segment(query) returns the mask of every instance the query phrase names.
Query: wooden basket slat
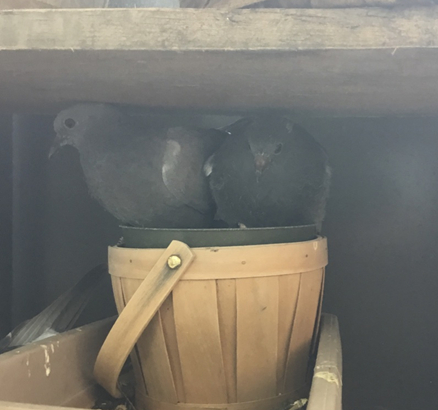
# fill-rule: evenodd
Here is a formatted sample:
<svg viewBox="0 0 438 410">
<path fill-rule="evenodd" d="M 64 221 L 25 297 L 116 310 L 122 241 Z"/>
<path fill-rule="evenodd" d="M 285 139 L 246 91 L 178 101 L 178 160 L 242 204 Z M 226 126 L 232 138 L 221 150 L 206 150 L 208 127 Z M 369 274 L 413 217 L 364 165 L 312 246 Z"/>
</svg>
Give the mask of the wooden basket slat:
<svg viewBox="0 0 438 410">
<path fill-rule="evenodd" d="M 218 317 L 216 280 L 191 282 L 181 281 L 173 292 L 173 301 L 176 332 L 181 361 L 184 387 L 186 401 L 193 403 L 227 403 L 227 397 L 225 375 L 221 345 Z"/>
<path fill-rule="evenodd" d="M 237 304 L 237 396 L 238 402 L 243 402 L 261 399 L 265 397 L 272 397 L 276 395 L 277 351 L 278 323 L 278 278 L 274 277 L 239 279 L 236 284 Z"/>
<path fill-rule="evenodd" d="M 111 275 L 112 284 L 116 307 L 119 314 L 124 308 L 127 302 L 127 298 L 125 298 L 125 293 L 122 286 L 124 279 Z M 143 394 L 147 394 L 146 385 L 141 368 L 140 361 L 136 345 L 136 348 L 131 352 L 130 356 L 136 380 L 138 380 L 138 388 Z"/>
<path fill-rule="evenodd" d="M 318 306 L 322 274 L 322 270 L 320 269 L 315 271 L 306 273 L 301 275 L 300 287 L 297 306 L 289 348 L 288 360 L 287 361 L 285 382 L 288 389 L 296 389 L 305 384 L 310 348 Z"/>
<path fill-rule="evenodd" d="M 285 386 L 285 373 L 293 324 L 298 298 L 298 294 L 301 275 L 287 275 L 278 278 L 279 284 L 279 295 L 278 318 L 278 337 L 277 370 L 277 394 L 282 394 L 288 391 Z"/>
<path fill-rule="evenodd" d="M 177 394 L 166 346 L 160 315 L 158 311 L 148 326 L 148 331 L 143 333 L 138 342 L 137 347 L 141 362 L 143 372 L 149 396 L 157 400 L 167 401 L 173 403 L 178 403 Z"/>
<path fill-rule="evenodd" d="M 300 390 L 290 392 L 286 395 L 276 396 L 248 402 L 236 403 L 208 404 L 186 403 L 180 403 L 176 404 L 158 401 L 144 395 L 140 395 L 136 400 L 137 405 L 136 409 L 141 410 L 145 409 L 150 410 L 277 410 L 287 408 L 287 404 L 295 401 L 299 398 L 306 397 L 304 396 L 307 392 L 303 389 L 298 389 Z"/>
<path fill-rule="evenodd" d="M 287 275 L 295 273 L 309 272 L 327 266 L 327 244 L 325 238 L 319 238 L 312 241 L 282 244 L 211 248 L 193 248 L 196 258 L 192 263 L 189 269 L 181 279 L 182 281 L 191 280 L 232 279 Z M 139 279 L 143 279 L 146 273 L 150 270 L 163 253 L 163 249 L 137 249 L 109 247 L 109 269 L 112 275 Z M 129 262 L 129 268 L 125 265 Z"/>
<path fill-rule="evenodd" d="M 236 362 L 236 333 L 237 325 L 236 302 L 236 281 L 231 279 L 217 281 L 218 312 L 219 316 L 219 324 L 225 374 L 227 389 L 228 402 L 233 403 L 237 401 L 237 385 Z"/>
<path fill-rule="evenodd" d="M 181 364 L 176 333 L 175 324 L 173 302 L 173 293 L 164 302 L 160 310 L 160 314 L 165 340 L 166 346 L 169 357 L 170 366 L 172 370 L 173 379 L 179 402 L 186 402 L 185 396 Z"/>
</svg>

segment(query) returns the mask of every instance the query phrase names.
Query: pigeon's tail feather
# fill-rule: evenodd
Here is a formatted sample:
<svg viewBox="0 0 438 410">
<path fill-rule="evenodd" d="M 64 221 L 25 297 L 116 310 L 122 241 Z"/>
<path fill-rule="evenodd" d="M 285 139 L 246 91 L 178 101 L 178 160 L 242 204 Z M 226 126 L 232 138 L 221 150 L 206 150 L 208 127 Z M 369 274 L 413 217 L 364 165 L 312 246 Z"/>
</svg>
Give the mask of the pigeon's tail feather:
<svg viewBox="0 0 438 410">
<path fill-rule="evenodd" d="M 21 346 L 44 338 L 54 334 L 66 331 L 72 328 L 80 315 L 83 311 L 98 285 L 107 272 L 107 264 L 101 264 L 91 270 L 74 286 L 61 295 L 50 305 L 40 313 L 31 319 L 19 325 L 8 334 L 4 339 L 0 340 L 0 350 L 7 351 L 12 346 Z"/>
</svg>

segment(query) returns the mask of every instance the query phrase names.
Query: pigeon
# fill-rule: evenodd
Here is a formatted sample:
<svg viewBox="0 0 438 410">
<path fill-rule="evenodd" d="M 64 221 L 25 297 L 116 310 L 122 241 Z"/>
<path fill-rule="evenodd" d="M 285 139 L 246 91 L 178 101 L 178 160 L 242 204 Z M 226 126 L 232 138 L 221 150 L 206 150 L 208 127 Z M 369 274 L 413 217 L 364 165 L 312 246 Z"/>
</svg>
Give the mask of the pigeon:
<svg viewBox="0 0 438 410">
<path fill-rule="evenodd" d="M 245 228 L 262 227 L 295 226 L 313 224 L 320 230 L 325 213 L 325 207 L 329 191 L 331 172 L 326 152 L 306 130 L 284 117 L 273 115 L 261 115 L 242 119 L 234 125 L 234 129 L 219 148 L 207 161 L 204 167 L 217 207 L 217 218 L 226 222 L 228 226 Z"/>
<path fill-rule="evenodd" d="M 56 137 L 49 156 L 53 155 L 61 146 L 70 145 L 78 150 L 81 164 L 90 193 L 108 211 L 122 223 L 128 226 L 154 228 L 205 228 L 212 225 L 215 211 L 215 207 L 207 179 L 203 171 L 204 162 L 220 145 L 228 134 L 218 129 L 190 129 L 186 127 L 160 128 L 149 127 L 138 119 L 109 104 L 77 104 L 59 113 L 54 122 Z"/>
<path fill-rule="evenodd" d="M 40 341 L 68 330 L 72 329 L 74 325 L 104 277 L 108 274 L 107 264 L 101 264 L 92 269 L 80 279 L 78 283 L 61 295 L 51 304 L 47 308 L 31 319 L 20 324 L 15 328 L 6 336 L 0 340 L 0 353 L 4 353 L 19 347 L 33 342 Z"/>
</svg>

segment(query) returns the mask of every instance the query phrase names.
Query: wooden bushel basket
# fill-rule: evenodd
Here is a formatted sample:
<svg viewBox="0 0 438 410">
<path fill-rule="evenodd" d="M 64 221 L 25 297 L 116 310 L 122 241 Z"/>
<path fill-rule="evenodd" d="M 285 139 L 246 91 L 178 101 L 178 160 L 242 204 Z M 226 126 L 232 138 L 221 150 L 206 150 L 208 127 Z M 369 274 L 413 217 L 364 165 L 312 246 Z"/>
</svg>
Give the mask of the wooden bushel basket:
<svg viewBox="0 0 438 410">
<path fill-rule="evenodd" d="M 327 253 L 326 239 L 320 237 L 310 241 L 282 244 L 191 249 L 182 242 L 173 241 L 167 249 L 134 249 L 113 247 L 109 248 L 109 265 L 117 307 L 120 315 L 103 346 L 96 361 L 95 376 L 99 383 L 115 396 L 120 396 L 117 386 L 117 379 L 124 361 L 131 353 L 136 379 L 136 409 L 158 410 L 201 409 L 273 410 L 308 395 L 308 360 L 318 327 Z"/>
</svg>

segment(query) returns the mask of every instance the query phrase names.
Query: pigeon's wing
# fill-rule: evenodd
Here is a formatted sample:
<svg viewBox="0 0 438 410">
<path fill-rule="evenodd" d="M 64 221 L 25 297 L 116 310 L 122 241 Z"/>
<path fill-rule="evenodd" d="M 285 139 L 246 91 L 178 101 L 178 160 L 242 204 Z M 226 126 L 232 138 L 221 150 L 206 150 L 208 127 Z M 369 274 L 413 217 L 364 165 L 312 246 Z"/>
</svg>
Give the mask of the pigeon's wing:
<svg viewBox="0 0 438 410">
<path fill-rule="evenodd" d="M 204 135 L 200 132 L 189 130 L 181 127 L 173 128 L 168 130 L 165 150 L 163 158 L 162 171 L 163 182 L 168 190 L 178 201 L 191 207 L 202 213 L 208 213 L 212 207 L 212 198 L 209 189 L 208 182 L 203 170 L 204 164 L 208 157 L 214 147 L 208 135 Z"/>
<path fill-rule="evenodd" d="M 15 347 L 21 346 L 37 340 L 40 340 L 71 329 L 84 309 L 102 279 L 108 273 L 106 264 L 102 264 L 92 269 L 74 286 L 61 295 L 50 305 L 40 313 L 31 319 L 19 325 L 15 328 L 4 338 L 0 342 L 0 352 L 4 352 L 10 350 Z"/>
</svg>

